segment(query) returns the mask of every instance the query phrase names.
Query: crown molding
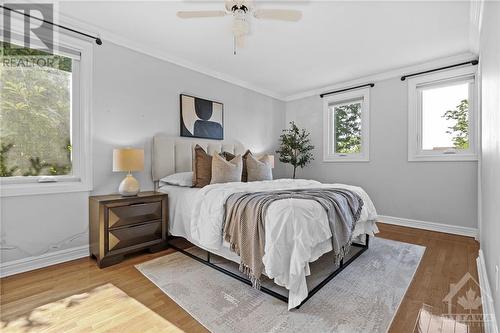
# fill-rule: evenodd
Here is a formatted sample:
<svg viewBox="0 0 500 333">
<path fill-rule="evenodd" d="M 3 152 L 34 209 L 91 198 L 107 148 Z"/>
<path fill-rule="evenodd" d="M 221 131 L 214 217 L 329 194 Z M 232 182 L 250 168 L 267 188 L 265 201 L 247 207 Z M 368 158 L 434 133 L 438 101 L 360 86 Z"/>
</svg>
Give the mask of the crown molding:
<svg viewBox="0 0 500 333">
<path fill-rule="evenodd" d="M 300 93 L 287 96 L 282 100 L 288 102 L 312 96 L 319 95 L 324 92 L 362 84 L 369 82 L 374 82 L 386 80 L 410 73 L 423 71 L 456 63 L 472 60 L 477 58 L 477 55 L 471 52 L 468 52 L 459 54 L 412 65 L 378 73 L 336 83 L 328 86 L 324 86 Z"/>
<path fill-rule="evenodd" d="M 266 89 L 264 89 L 244 80 L 239 79 L 221 72 L 216 71 L 210 68 L 187 61 L 158 48 L 138 42 L 126 37 L 114 33 L 104 28 L 62 13 L 57 12 L 60 24 L 70 26 L 76 29 L 87 31 L 100 37 L 104 44 L 106 41 L 135 51 L 194 71 L 253 91 L 261 94 L 283 101 L 283 96 L 276 92 Z"/>
<path fill-rule="evenodd" d="M 325 91 L 338 89 L 343 87 L 365 83 L 369 81 L 380 81 L 392 78 L 412 72 L 425 70 L 448 65 L 455 62 L 461 62 L 471 60 L 477 58 L 478 52 L 474 51 L 476 47 L 472 47 L 473 52 L 464 53 L 407 66 L 367 75 L 356 78 L 335 83 L 327 86 L 323 86 L 298 93 L 289 95 L 282 94 L 268 89 L 264 89 L 252 83 L 215 70 L 210 68 L 187 61 L 158 48 L 138 42 L 124 36 L 117 34 L 99 26 L 60 12 L 58 7 L 54 10 L 60 24 L 67 25 L 72 27 L 98 36 L 105 42 L 109 42 L 135 51 L 200 73 L 276 99 L 284 102 L 288 102 L 320 94 Z M 478 45 L 484 0 L 470 0 L 471 7 L 470 12 L 470 38 L 474 37 Z M 32 2 L 35 0 L 24 0 L 27 2 Z M 477 32 L 473 34 L 472 31 Z"/>
</svg>

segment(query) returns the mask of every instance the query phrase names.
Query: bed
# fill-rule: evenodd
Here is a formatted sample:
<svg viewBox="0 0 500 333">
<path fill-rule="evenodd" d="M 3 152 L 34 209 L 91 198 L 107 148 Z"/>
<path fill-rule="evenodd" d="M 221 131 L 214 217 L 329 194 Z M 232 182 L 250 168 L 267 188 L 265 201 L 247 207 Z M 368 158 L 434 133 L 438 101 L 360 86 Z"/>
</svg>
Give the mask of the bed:
<svg viewBox="0 0 500 333">
<path fill-rule="evenodd" d="M 332 234 L 327 222 L 326 212 L 316 201 L 297 199 L 287 199 L 276 201 L 269 206 L 265 221 L 265 254 L 262 260 L 265 267 L 265 275 L 273 280 L 275 284 L 285 287 L 288 291 L 288 296 L 284 296 L 268 288 L 262 287 L 262 291 L 287 302 L 290 309 L 299 307 L 368 248 L 369 237 L 378 232 L 376 224 L 377 213 L 369 197 L 362 188 L 340 184 L 324 184 L 311 180 L 301 180 L 283 179 L 243 183 L 239 182 L 209 185 L 202 188 L 181 187 L 161 183 L 160 179 L 171 174 L 192 171 L 192 153 L 194 145 L 198 144 L 211 154 L 224 151 L 236 154 L 244 154 L 245 148 L 237 142 L 212 142 L 156 135 L 153 139 L 152 170 L 156 190 L 169 194 L 169 236 L 184 238 L 197 247 L 207 251 L 207 256 L 203 259 L 176 247 L 177 249 L 195 259 L 249 284 L 249 281 L 210 262 L 210 253 L 237 263 L 241 262 L 239 256 L 230 250 L 229 245 L 222 237 L 222 225 L 224 218 L 224 206 L 227 199 L 231 194 L 241 192 L 320 188 L 343 188 L 357 193 L 364 203 L 359 220 L 353 232 L 354 246 L 360 249 L 345 262 L 341 261 L 337 268 L 323 280 L 313 288 L 308 288 L 306 278 L 310 273 L 309 263 L 313 262 L 326 253 L 332 251 Z M 302 237 L 290 237 L 299 233 Z"/>
</svg>

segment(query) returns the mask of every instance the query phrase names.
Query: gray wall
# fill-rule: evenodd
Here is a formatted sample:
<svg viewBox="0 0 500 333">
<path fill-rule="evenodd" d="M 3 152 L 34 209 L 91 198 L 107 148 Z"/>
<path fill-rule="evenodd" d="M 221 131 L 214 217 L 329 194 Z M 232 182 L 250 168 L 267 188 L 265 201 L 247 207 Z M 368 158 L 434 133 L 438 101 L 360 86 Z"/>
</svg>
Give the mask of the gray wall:
<svg viewBox="0 0 500 333">
<path fill-rule="evenodd" d="M 93 118 L 94 142 L 94 193 L 109 193 L 117 190 L 117 186 L 125 175 L 112 172 L 112 147 L 123 146 L 145 147 L 145 172 L 136 175 L 143 188 L 152 188 L 150 168 L 150 142 L 154 134 L 161 132 L 175 136 L 179 136 L 179 94 L 184 93 L 224 102 L 224 138 L 235 138 L 247 147 L 259 152 L 271 152 L 275 150 L 284 121 L 284 103 L 280 101 L 202 74 L 123 48 L 107 43 L 96 50 L 94 89 L 94 114 Z"/>
<path fill-rule="evenodd" d="M 273 151 L 284 122 L 285 104 L 280 101 L 228 83 L 110 43 L 106 42 L 100 47 L 95 47 L 94 58 L 92 133 L 93 147 L 94 194 L 115 192 L 124 174 L 112 172 L 112 148 L 123 146 L 145 147 L 146 152 L 145 172 L 135 174 L 144 190 L 152 189 L 150 166 L 150 141 L 153 135 L 160 132 L 175 136 L 179 135 L 179 94 L 184 92 L 224 102 L 224 133 L 226 138 L 236 138 L 248 147 L 260 152 Z M 0 261 L 5 262 L 88 244 L 88 192 L 33 196 L 7 197 L 1 199 L 2 248 Z"/>
<path fill-rule="evenodd" d="M 293 121 L 310 131 L 315 150 L 315 159 L 312 164 L 299 172 L 297 177 L 312 178 L 325 182 L 337 182 L 357 185 L 363 187 L 372 198 L 379 214 L 384 215 L 473 228 L 477 228 L 477 162 L 407 162 L 407 85 L 397 78 L 376 82 L 370 93 L 370 162 L 322 162 L 323 146 L 323 106 L 321 97 L 314 96 L 286 103 L 286 121 Z M 282 175 L 291 174 L 290 170 L 279 169 Z"/>
<path fill-rule="evenodd" d="M 500 220 L 498 212 L 498 207 L 500 203 L 500 84 L 500 31 L 498 23 L 500 22 L 500 2 L 485 2 L 484 6 L 480 46 L 480 62 L 482 82 L 482 150 L 481 173 L 481 197 L 482 201 L 481 216 L 481 248 L 484 254 L 486 267 L 496 310 L 496 319 L 500 321 L 500 290 L 495 290 L 495 265 L 500 266 Z"/>
</svg>

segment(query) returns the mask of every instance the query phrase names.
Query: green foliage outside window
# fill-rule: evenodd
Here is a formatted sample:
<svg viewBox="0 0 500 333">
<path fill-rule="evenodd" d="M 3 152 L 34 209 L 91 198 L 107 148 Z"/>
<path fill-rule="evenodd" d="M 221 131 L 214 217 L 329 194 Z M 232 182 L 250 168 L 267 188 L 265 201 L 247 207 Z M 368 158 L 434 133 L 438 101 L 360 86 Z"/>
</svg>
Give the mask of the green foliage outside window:
<svg viewBox="0 0 500 333">
<path fill-rule="evenodd" d="M 361 103 L 351 103 L 346 105 L 334 106 L 335 130 L 334 128 L 335 136 L 335 153 L 361 153 Z"/>
<path fill-rule="evenodd" d="M 71 104 L 72 60 L 66 57 L 55 55 L 32 49 L 19 47 L 6 43 L 0 43 L 1 49 L 0 60 L 0 141 L 1 145 L 0 158 L 0 177 L 18 176 L 63 175 L 71 173 Z"/>
<path fill-rule="evenodd" d="M 453 135 L 452 141 L 455 148 L 460 149 L 465 149 L 469 148 L 469 119 L 468 121 L 469 105 L 468 100 L 464 99 L 457 105 L 455 110 L 449 110 L 444 113 L 443 117 L 447 120 L 455 120 L 455 125 L 449 127 L 449 130 L 445 132 Z"/>
<path fill-rule="evenodd" d="M 14 176 L 16 172 L 19 168 L 16 166 L 7 166 L 7 157 L 10 150 L 15 146 L 11 142 L 10 144 L 6 144 L 2 142 L 1 144 L 0 151 L 0 176 L 3 177 L 7 177 Z"/>
</svg>

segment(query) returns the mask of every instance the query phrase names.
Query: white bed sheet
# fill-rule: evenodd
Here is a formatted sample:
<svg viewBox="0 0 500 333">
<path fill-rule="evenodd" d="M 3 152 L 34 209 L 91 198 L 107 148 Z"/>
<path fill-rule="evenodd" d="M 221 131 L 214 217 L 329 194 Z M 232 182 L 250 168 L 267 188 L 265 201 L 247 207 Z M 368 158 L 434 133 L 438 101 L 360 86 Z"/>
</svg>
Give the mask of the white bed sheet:
<svg viewBox="0 0 500 333">
<path fill-rule="evenodd" d="M 222 246 L 216 249 L 212 248 L 207 248 L 194 239 L 191 234 L 191 220 L 195 202 L 195 197 L 201 189 L 197 188 L 184 187 L 160 183 L 159 191 L 169 195 L 169 233 L 174 236 L 185 238 L 193 244 L 199 247 L 239 264 L 240 262 L 239 256 L 230 250 L 228 242 L 223 242 Z M 368 215 L 364 214 L 358 222 L 353 233 L 354 238 L 358 237 L 361 235 L 368 234 L 372 236 L 376 233 L 378 233 L 378 229 L 374 220 L 367 220 Z M 317 257 L 326 252 L 331 251 L 331 242 L 329 239 L 317 245 L 313 252 L 319 254 Z M 287 200 L 282 200 L 280 207 L 286 206 Z M 310 204 L 311 200 L 303 200 L 306 204 Z M 290 200 L 298 200 L 296 199 L 287 199 Z"/>
<path fill-rule="evenodd" d="M 169 206 L 169 232 L 171 235 L 184 238 L 196 246 L 239 264 L 240 262 L 239 256 L 230 250 L 228 244 L 226 243 L 218 249 L 208 249 L 192 238 L 190 224 L 193 208 L 194 210 L 194 198 L 201 188 L 193 188 L 164 184 L 160 183 L 159 191 L 168 194 Z"/>
<path fill-rule="evenodd" d="M 292 198 L 273 202 L 267 209 L 265 220 L 265 248 L 262 260 L 265 270 L 265 274 L 277 284 L 289 290 L 288 301 L 288 308 L 292 309 L 301 303 L 308 295 L 306 277 L 310 274 L 309 263 L 315 261 L 323 254 L 332 251 L 331 230 L 326 213 L 323 207 L 315 201 Z M 225 211 L 224 207 L 227 199 L 232 193 L 294 189 L 321 188 L 342 188 L 351 190 L 359 195 L 364 203 L 360 216 L 361 224 L 370 223 L 371 231 L 367 234 L 373 234 L 376 230 L 375 221 L 377 217 L 377 213 L 371 200 L 365 191 L 359 187 L 342 184 L 323 184 L 314 180 L 296 179 L 279 179 L 268 181 L 258 181 L 245 183 L 239 182 L 216 184 L 205 186 L 195 195 L 192 214 L 190 222 L 192 239 L 212 251 L 224 248 L 222 231 Z"/>
</svg>

